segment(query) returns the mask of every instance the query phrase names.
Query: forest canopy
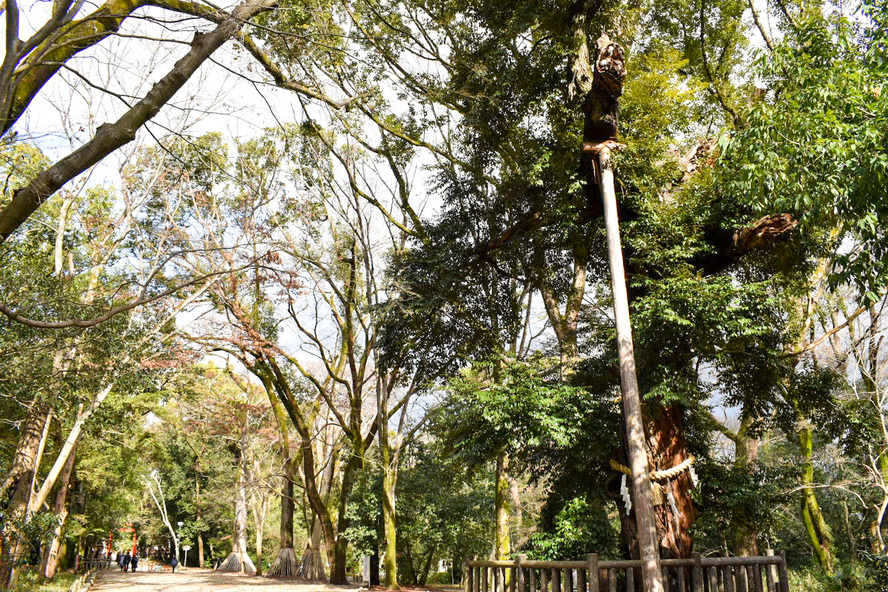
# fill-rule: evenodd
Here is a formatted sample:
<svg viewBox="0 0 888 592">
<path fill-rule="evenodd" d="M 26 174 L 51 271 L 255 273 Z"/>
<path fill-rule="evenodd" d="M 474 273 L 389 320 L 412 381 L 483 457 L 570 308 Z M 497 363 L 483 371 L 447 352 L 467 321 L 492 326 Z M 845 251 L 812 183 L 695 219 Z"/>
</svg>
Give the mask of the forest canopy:
<svg viewBox="0 0 888 592">
<path fill-rule="evenodd" d="M 888 270 L 888 3 L 785 0 L 507 0 L 498 2 L 455 0 L 250 0 L 219 6 L 199 0 L 7 2 L 0 91 L 0 589 L 26 590 L 137 551 L 146 570 L 170 565 L 344 584 L 365 578 L 387 587 L 466 584 L 466 560 L 644 559 L 648 535 L 661 559 L 784 554 L 793 590 L 888 590 L 888 351 L 884 346 Z M 630 327 L 639 404 L 634 425 L 628 407 L 625 333 Z M 649 498 L 651 531 L 639 527 Z"/>
</svg>

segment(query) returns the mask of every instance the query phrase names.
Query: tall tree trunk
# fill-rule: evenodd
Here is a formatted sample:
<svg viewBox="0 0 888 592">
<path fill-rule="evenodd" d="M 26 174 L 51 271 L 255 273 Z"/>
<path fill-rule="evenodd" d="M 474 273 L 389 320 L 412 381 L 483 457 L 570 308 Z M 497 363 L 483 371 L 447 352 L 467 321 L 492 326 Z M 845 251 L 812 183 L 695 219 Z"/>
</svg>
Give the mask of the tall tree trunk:
<svg viewBox="0 0 888 592">
<path fill-rule="evenodd" d="M 255 540 L 257 560 L 256 565 L 256 575 L 262 575 L 263 553 L 264 527 L 264 518 L 256 521 L 256 525 Z"/>
<path fill-rule="evenodd" d="M 733 554 L 739 556 L 757 556 L 759 552 L 757 537 L 758 537 L 758 517 L 750 513 L 748 508 L 739 508 L 732 512 L 729 537 Z M 757 460 L 760 443 L 758 439 L 750 436 L 749 431 L 754 422 L 747 415 L 743 415 L 735 440 L 735 455 L 734 470 L 750 472 L 754 470 Z"/>
<path fill-rule="evenodd" d="M 243 572 L 250 574 L 256 574 L 256 568 L 247 552 L 247 517 L 248 513 L 247 502 L 247 481 L 248 469 L 244 453 L 241 446 L 237 444 L 233 444 L 229 447 L 234 454 L 237 464 L 237 486 L 235 496 L 235 516 L 232 540 L 233 546 L 232 551 L 226 559 L 217 569 L 223 571 Z"/>
<path fill-rule="evenodd" d="M 32 497 L 34 478 L 37 468 L 36 463 L 48 415 L 47 407 L 35 399 L 32 404 L 22 425 L 22 430 L 9 474 L 0 488 L 0 511 L 4 518 L 0 526 L 0 585 L 10 588 L 14 588 L 16 560 L 24 553 L 26 546 L 20 529 L 24 524 Z"/>
<path fill-rule="evenodd" d="M 888 507 L 888 493 L 882 495 L 881 503 L 872 511 L 872 517 L 868 526 L 868 535 L 870 552 L 875 555 L 880 555 L 885 554 L 885 547 L 881 524 L 886 510 Z M 882 452 L 876 463 L 883 483 L 888 483 L 888 452 Z"/>
<path fill-rule="evenodd" d="M 347 555 L 348 539 L 341 535 L 347 530 L 350 524 L 350 520 L 347 513 L 348 501 L 354 485 L 355 472 L 359 469 L 362 462 L 357 453 L 353 452 L 343 470 L 339 502 L 337 530 L 338 535 L 336 539 L 331 565 L 330 584 L 348 585 L 347 572 Z"/>
<path fill-rule="evenodd" d="M 689 558 L 692 553 L 693 538 L 689 531 L 698 517 L 698 512 L 693 503 L 690 493 L 693 487 L 688 471 L 684 471 L 672 479 L 656 482 L 654 487 L 659 487 L 662 494 L 656 509 L 658 531 L 660 535 L 660 548 L 663 558 Z M 647 420 L 649 436 L 648 440 L 651 444 L 650 461 L 654 470 L 663 471 L 676 467 L 690 456 L 684 436 L 683 420 L 684 408 L 678 405 L 673 405 L 664 408 L 656 406 L 648 411 L 648 415 L 657 415 Z"/>
<path fill-rule="evenodd" d="M 53 511 L 57 521 L 53 531 L 51 540 L 44 548 L 41 559 L 40 572 L 44 578 L 49 580 L 53 579 L 58 565 L 59 552 L 68 514 L 67 501 L 75 460 L 76 450 L 69 455 L 61 474 L 53 505 Z"/>
<path fill-rule="evenodd" d="M 294 516 L 295 512 L 294 485 L 296 472 L 294 459 L 289 458 L 289 452 L 284 460 L 281 490 L 280 549 L 278 555 L 268 573 L 268 577 L 292 577 L 297 573 L 298 563 L 294 548 Z"/>
<path fill-rule="evenodd" d="M 290 445 L 289 430 L 286 417 L 286 412 L 274 393 L 273 386 L 265 379 L 264 384 L 276 418 L 281 439 L 280 452 L 283 472 L 281 482 L 281 490 L 280 501 L 281 509 L 280 532 L 280 549 L 276 558 L 268 572 L 268 577 L 290 577 L 296 574 L 298 566 L 294 548 L 294 515 L 295 511 L 294 486 L 296 475 L 296 461 L 290 457 Z"/>
<path fill-rule="evenodd" d="M 198 524 L 202 524 L 202 511 L 200 483 L 200 476 L 198 472 L 195 476 L 195 502 L 196 520 Z M 196 537 L 197 537 L 198 555 L 198 567 L 203 568 L 204 566 L 204 543 L 202 533 L 198 530 Z"/>
<path fill-rule="evenodd" d="M 327 579 L 321 551 L 322 539 L 322 530 L 319 519 L 316 515 L 312 514 L 313 517 L 309 535 L 298 572 L 299 577 L 313 581 L 322 581 Z"/>
<path fill-rule="evenodd" d="M 813 440 L 813 433 L 810 426 L 801 426 L 798 435 L 803 464 L 802 485 L 802 517 L 818 562 L 824 570 L 830 573 L 834 573 L 834 555 L 833 548 L 834 538 L 830 528 L 824 518 L 814 491 Z"/>
<path fill-rule="evenodd" d="M 495 560 L 506 560 L 511 552 L 510 513 L 510 487 L 508 475 L 509 460 L 507 454 L 503 451 L 498 456 L 496 462 L 495 487 L 495 516 L 496 524 L 493 554 Z"/>
<path fill-rule="evenodd" d="M 331 567 L 336 565 L 337 531 L 333 524 L 332 518 L 328 507 L 320 493 L 316 477 L 315 454 L 312 446 L 313 438 L 312 429 L 299 407 L 295 396 L 289 387 L 289 383 L 273 358 L 266 358 L 260 361 L 263 367 L 258 370 L 269 377 L 281 402 L 299 434 L 303 466 L 303 476 L 306 496 L 319 521 Z M 343 576 L 344 580 L 344 554 L 343 556 Z"/>
<path fill-rule="evenodd" d="M 420 586 L 425 586 L 430 572 L 436 549 L 433 547 L 428 551 L 424 560 L 420 575 L 417 584 Z M 509 575 L 507 569 L 506 578 L 508 579 Z"/>
<path fill-rule="evenodd" d="M 388 391 L 384 380 L 380 377 L 378 381 L 378 403 L 379 445 L 382 459 L 383 479 L 383 497 L 382 502 L 383 524 L 385 544 L 384 567 L 385 572 L 384 585 L 387 590 L 400 590 L 398 580 L 396 510 L 396 501 L 395 492 L 397 480 L 397 460 L 393 459 L 389 437 L 388 420 Z"/>
<path fill-rule="evenodd" d="M 397 536 L 395 502 L 396 475 L 390 463 L 387 445 L 383 445 L 383 519 L 385 542 L 385 551 L 384 564 L 385 574 L 384 585 L 387 590 L 400 590 L 397 574 Z"/>
</svg>

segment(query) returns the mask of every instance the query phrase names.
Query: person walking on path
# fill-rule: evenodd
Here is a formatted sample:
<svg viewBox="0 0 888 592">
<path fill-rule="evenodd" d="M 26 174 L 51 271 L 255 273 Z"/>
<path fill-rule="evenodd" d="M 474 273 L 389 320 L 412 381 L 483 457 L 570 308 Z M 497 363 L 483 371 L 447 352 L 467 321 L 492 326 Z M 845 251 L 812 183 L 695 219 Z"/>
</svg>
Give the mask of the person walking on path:
<svg viewBox="0 0 888 592">
<path fill-rule="evenodd" d="M 172 569 L 172 573 L 175 573 L 178 562 L 177 558 L 175 556 L 171 558 L 170 564 Z"/>
<path fill-rule="evenodd" d="M 132 567 L 131 571 L 133 572 L 137 571 L 138 564 L 139 558 L 138 552 L 137 552 L 132 556 L 131 561 L 131 567 Z"/>
<path fill-rule="evenodd" d="M 124 573 L 125 572 L 129 571 L 129 566 L 131 562 L 131 558 L 130 553 L 128 550 L 124 555 L 122 565 Z"/>
</svg>

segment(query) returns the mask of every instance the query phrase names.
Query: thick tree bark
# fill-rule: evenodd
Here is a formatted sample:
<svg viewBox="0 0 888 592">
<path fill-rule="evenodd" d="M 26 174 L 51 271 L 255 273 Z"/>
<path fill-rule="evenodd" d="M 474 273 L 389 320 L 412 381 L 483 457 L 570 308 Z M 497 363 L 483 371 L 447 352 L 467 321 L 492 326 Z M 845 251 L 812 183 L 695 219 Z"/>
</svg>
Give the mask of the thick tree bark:
<svg viewBox="0 0 888 592">
<path fill-rule="evenodd" d="M 46 423 L 49 417 L 46 407 L 35 398 L 22 425 L 22 430 L 10 472 L 0 489 L 0 513 L 4 518 L 0 526 L 0 585 L 13 589 L 15 574 L 15 562 L 26 548 L 19 529 L 24 525 L 32 498 L 32 491 L 35 473 L 37 469 L 36 463 Z"/>
<path fill-rule="evenodd" d="M 231 16 L 222 22 L 210 34 L 195 33 L 189 52 L 176 62 L 172 70 L 156 83 L 147 94 L 114 123 L 106 123 L 98 127 L 95 136 L 79 148 L 37 175 L 31 182 L 15 191 L 12 200 L 0 214 L 0 243 L 4 242 L 37 208 L 66 183 L 85 171 L 119 148 L 134 140 L 138 129 L 155 116 L 208 58 L 224 43 L 236 35 L 248 19 L 271 8 L 275 0 L 247 0 L 236 7 Z"/>
<path fill-rule="evenodd" d="M 657 482 L 655 486 L 662 488 L 662 503 L 656 507 L 658 530 L 660 537 L 661 557 L 666 558 L 689 558 L 692 554 L 693 538 L 689 531 L 698 517 L 698 512 L 693 503 L 690 493 L 693 487 L 689 474 L 687 470 L 673 479 Z M 678 405 L 653 410 L 654 418 L 647 419 L 650 446 L 650 461 L 654 470 L 668 470 L 680 464 L 690 456 L 684 436 L 683 408 Z"/>
</svg>

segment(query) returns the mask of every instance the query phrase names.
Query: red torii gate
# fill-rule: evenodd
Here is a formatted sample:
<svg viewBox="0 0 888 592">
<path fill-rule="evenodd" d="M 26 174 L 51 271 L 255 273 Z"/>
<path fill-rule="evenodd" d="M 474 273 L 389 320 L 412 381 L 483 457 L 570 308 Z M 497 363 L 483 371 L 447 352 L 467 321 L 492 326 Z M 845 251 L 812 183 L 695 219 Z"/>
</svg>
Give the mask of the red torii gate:
<svg viewBox="0 0 888 592">
<path fill-rule="evenodd" d="M 118 532 L 123 533 L 132 533 L 132 543 L 131 554 L 135 555 L 138 549 L 138 545 L 137 530 L 134 523 L 126 523 L 123 528 L 118 529 Z M 109 532 L 109 547 L 110 549 L 111 534 Z"/>
</svg>

